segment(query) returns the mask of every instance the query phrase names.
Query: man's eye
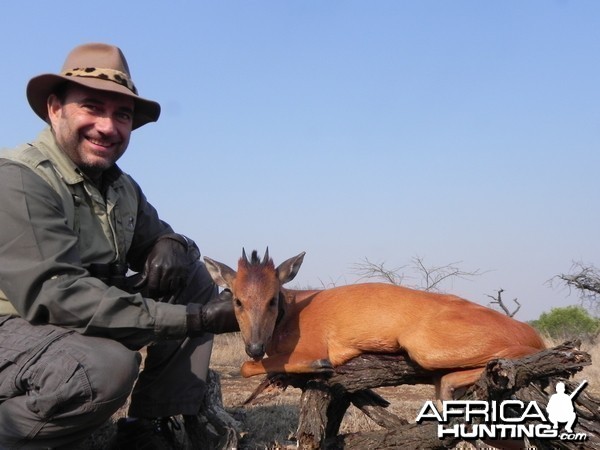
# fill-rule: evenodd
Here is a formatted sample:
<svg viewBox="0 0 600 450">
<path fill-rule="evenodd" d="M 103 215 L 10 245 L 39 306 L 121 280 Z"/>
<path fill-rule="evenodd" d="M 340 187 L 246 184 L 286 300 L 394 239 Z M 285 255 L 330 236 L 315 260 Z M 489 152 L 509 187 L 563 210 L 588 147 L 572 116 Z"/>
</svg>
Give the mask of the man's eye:
<svg viewBox="0 0 600 450">
<path fill-rule="evenodd" d="M 119 113 L 117 116 L 120 121 L 125 122 L 131 122 L 133 118 L 132 114 L 123 112 L 124 113 Z"/>
</svg>

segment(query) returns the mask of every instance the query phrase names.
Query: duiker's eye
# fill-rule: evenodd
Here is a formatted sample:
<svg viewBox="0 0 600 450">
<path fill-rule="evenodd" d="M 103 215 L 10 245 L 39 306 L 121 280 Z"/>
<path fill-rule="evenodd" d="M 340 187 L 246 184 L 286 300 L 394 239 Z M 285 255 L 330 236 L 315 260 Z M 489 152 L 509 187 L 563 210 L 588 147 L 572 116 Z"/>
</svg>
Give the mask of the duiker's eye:
<svg viewBox="0 0 600 450">
<path fill-rule="evenodd" d="M 277 297 L 273 297 L 269 302 L 269 307 L 273 308 L 273 307 L 277 306 Z"/>
<path fill-rule="evenodd" d="M 240 300 L 237 298 L 234 299 L 234 304 L 236 308 L 242 308 L 242 304 Z"/>
</svg>

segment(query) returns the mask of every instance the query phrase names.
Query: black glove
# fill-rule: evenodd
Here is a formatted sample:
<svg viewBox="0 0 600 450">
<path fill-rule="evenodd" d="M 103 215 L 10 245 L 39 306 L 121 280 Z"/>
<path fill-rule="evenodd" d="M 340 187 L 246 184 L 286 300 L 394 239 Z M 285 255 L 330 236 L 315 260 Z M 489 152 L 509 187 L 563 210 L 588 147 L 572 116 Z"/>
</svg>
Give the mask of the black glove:
<svg viewBox="0 0 600 450">
<path fill-rule="evenodd" d="M 214 299 L 203 305 L 198 303 L 191 303 L 187 304 L 186 318 L 188 331 L 188 336 L 195 337 L 207 332 L 217 334 L 240 331 L 239 325 L 235 316 L 231 292 L 225 289 L 218 298 Z"/>
<path fill-rule="evenodd" d="M 138 288 L 147 287 L 147 297 L 158 298 L 168 295 L 173 295 L 186 284 L 191 266 L 200 257 L 200 253 L 194 242 L 179 234 L 171 233 L 158 238 L 148 256 L 145 263 L 141 281 L 134 287 Z"/>
</svg>

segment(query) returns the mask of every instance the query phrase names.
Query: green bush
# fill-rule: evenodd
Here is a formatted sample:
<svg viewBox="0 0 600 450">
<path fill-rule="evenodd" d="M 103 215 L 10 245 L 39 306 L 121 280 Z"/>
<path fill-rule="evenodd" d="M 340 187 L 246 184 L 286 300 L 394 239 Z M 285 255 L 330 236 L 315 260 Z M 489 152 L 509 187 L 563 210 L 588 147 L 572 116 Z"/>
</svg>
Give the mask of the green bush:
<svg viewBox="0 0 600 450">
<path fill-rule="evenodd" d="M 538 320 L 533 320 L 532 325 L 539 331 L 555 339 L 567 340 L 572 339 L 593 339 L 600 331 L 600 319 L 592 317 L 584 308 L 577 306 L 567 306 L 569 307 L 553 308 L 549 313 L 542 313 Z"/>
</svg>

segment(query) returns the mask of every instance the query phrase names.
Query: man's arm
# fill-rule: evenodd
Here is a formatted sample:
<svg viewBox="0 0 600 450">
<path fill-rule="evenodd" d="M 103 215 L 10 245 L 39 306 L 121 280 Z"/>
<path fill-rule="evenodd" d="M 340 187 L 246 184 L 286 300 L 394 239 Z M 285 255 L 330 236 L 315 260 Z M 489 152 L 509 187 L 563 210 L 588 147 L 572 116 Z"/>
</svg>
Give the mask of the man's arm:
<svg viewBox="0 0 600 450">
<path fill-rule="evenodd" d="M 49 323 L 73 329 L 84 334 L 103 336 L 113 338 L 133 347 L 143 345 L 159 336 L 170 337 L 182 337 L 187 332 L 185 306 L 160 303 L 144 298 L 139 294 L 129 294 L 115 287 L 110 287 L 92 276 L 83 268 L 77 246 L 77 237 L 67 224 L 65 213 L 59 197 L 42 178 L 27 168 L 5 160 L 0 160 L 0 273 L 0 287 L 23 318 L 34 323 Z"/>
<path fill-rule="evenodd" d="M 136 188 L 138 203 L 135 231 L 127 256 L 127 261 L 131 269 L 142 274 L 142 281 L 137 287 L 145 286 L 147 294 L 153 298 L 158 298 L 176 293 L 178 289 L 182 288 L 188 277 L 191 266 L 200 258 L 200 252 L 196 244 L 190 238 L 173 232 L 172 228 L 165 222 L 160 219 L 156 210 L 147 200 L 141 189 L 133 179 L 129 178 Z"/>
</svg>

